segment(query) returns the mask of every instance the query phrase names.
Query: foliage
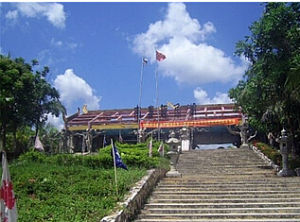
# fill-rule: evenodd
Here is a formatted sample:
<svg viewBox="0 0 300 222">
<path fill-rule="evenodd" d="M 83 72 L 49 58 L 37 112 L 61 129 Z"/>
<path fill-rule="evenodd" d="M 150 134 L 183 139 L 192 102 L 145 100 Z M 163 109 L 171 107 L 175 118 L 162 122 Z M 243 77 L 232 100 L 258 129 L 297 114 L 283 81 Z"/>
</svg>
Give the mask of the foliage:
<svg viewBox="0 0 300 222">
<path fill-rule="evenodd" d="M 280 166 L 282 166 L 282 157 L 279 151 L 264 143 L 260 142 L 253 142 L 253 145 L 256 147 L 270 159 L 276 164 Z M 300 158 L 296 159 L 292 159 L 290 155 L 289 159 L 288 164 L 291 169 L 294 169 L 300 167 Z"/>
<path fill-rule="evenodd" d="M 6 144 L 7 134 L 12 133 L 13 139 L 13 143 L 11 149 L 16 149 L 17 145 L 17 132 L 19 128 L 30 126 L 28 127 L 35 126 L 37 131 L 41 123 L 45 122 L 47 118 L 46 114 L 51 113 L 58 116 L 59 112 L 64 110 L 64 109 L 59 100 L 59 95 L 56 89 L 47 82 L 45 78 L 49 71 L 49 67 L 44 67 L 43 71 L 33 70 L 33 67 L 39 63 L 35 59 L 32 64 L 26 63 L 23 58 L 12 59 L 8 56 L 0 55 L 0 132 L 1 142 L 0 146 L 7 150 Z"/>
<path fill-rule="evenodd" d="M 153 141 L 152 146 L 152 157 L 149 157 L 149 153 L 148 142 L 135 144 L 136 145 L 128 144 L 123 144 L 116 142 L 116 146 L 118 149 L 122 159 L 126 165 L 127 164 L 132 165 L 137 167 L 142 166 L 148 168 L 158 167 L 167 168 L 169 164 L 169 163 L 165 158 L 161 158 L 158 149 L 160 142 L 156 141 Z M 100 156 L 105 155 L 110 155 L 111 151 L 111 147 L 110 145 L 100 150 L 99 151 Z M 165 154 L 169 149 L 168 145 L 164 144 L 165 150 Z"/>
<path fill-rule="evenodd" d="M 57 128 L 48 123 L 45 126 L 41 127 L 40 128 L 39 133 L 40 139 L 43 145 L 45 152 L 50 153 L 59 153 L 59 143 L 62 138 L 61 134 Z"/>
<path fill-rule="evenodd" d="M 17 162 L 11 166 L 11 175 L 13 179 L 15 193 L 17 198 L 18 213 L 19 215 L 18 221 L 81 221 L 90 221 L 88 222 L 98 221 L 112 210 L 118 201 L 120 201 L 133 184 L 145 174 L 145 169 L 136 168 L 132 168 L 128 171 L 117 169 L 118 179 L 118 196 L 116 193 L 113 169 L 92 168 L 81 165 L 73 166 L 34 162 Z"/>
<path fill-rule="evenodd" d="M 136 145 L 121 144 L 117 143 L 116 145 L 124 162 L 128 165 L 129 170 L 117 169 L 118 181 L 118 190 L 119 194 L 117 195 L 115 186 L 113 164 L 111 153 L 111 147 L 109 146 L 100 150 L 98 155 L 86 155 L 88 156 L 69 154 L 64 154 L 50 155 L 32 150 L 20 156 L 10 167 L 16 195 L 20 222 L 25 221 L 99 221 L 103 216 L 107 215 L 124 196 L 133 184 L 146 174 L 146 169 L 154 167 L 168 167 L 169 163 L 167 159 L 159 157 L 156 147 L 153 150 L 153 158 L 148 158 L 148 150 L 145 143 Z"/>
<path fill-rule="evenodd" d="M 293 138 L 297 137 L 296 135 L 300 127 L 300 114 L 298 111 L 300 107 L 299 92 L 300 80 L 299 76 L 300 64 L 299 54 L 300 50 L 300 3 L 270 3 L 265 4 L 265 11 L 261 18 L 253 23 L 250 28 L 251 35 L 246 37 L 244 41 L 239 41 L 236 46 L 236 54 L 240 56 L 245 56 L 251 64 L 245 74 L 244 79 L 239 82 L 237 86 L 229 91 L 230 96 L 243 110 L 249 117 L 250 124 L 259 130 L 265 133 L 269 131 L 276 132 L 280 132 L 283 126 L 289 131 Z M 294 149 L 297 141 L 293 141 Z"/>
<path fill-rule="evenodd" d="M 13 156 L 14 158 L 18 156 L 19 156 L 19 154 L 23 153 L 29 150 L 33 145 L 34 141 L 33 141 L 35 133 L 34 132 L 29 126 L 21 126 L 23 127 L 19 127 L 16 132 L 16 138 L 14 138 L 13 133 L 9 132 L 8 134 L 7 132 L 7 150 L 6 148 L 9 157 Z M 17 149 L 13 149 L 14 145 L 12 145 L 16 142 L 16 145 Z M 14 139 L 16 139 L 16 140 L 14 143 Z"/>
<path fill-rule="evenodd" d="M 86 156 L 80 155 L 64 154 L 50 155 L 32 150 L 24 154 L 19 157 L 18 161 L 27 163 L 34 162 L 49 164 L 57 164 L 67 166 L 74 166 L 81 165 L 86 167 L 95 168 L 103 168 L 108 169 L 113 167 L 113 162 L 111 154 L 111 145 L 107 146 L 107 147 L 100 149 L 98 155 L 88 155 Z M 153 157 L 149 157 L 148 149 L 145 142 L 142 147 L 141 143 L 136 145 L 128 144 L 122 144 L 116 143 L 119 152 L 124 163 L 130 167 L 137 167 L 149 169 L 159 167 L 168 168 L 169 163 L 167 159 L 160 157 L 158 152 L 156 146 L 153 146 Z M 141 147 L 143 148 L 136 148 Z"/>
<path fill-rule="evenodd" d="M 281 164 L 281 156 L 279 152 L 279 151 L 264 143 L 260 142 L 254 142 L 253 145 L 255 146 L 264 154 L 276 164 L 280 166 Z"/>
</svg>

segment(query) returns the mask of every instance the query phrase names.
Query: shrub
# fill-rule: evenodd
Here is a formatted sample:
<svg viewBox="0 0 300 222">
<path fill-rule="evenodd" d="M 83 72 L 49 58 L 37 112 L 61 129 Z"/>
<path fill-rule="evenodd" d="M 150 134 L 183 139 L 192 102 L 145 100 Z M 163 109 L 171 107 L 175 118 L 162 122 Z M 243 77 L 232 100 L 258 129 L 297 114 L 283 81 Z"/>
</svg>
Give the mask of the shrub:
<svg viewBox="0 0 300 222">
<path fill-rule="evenodd" d="M 279 165 L 281 165 L 281 155 L 278 151 L 278 150 L 273 149 L 272 147 L 264 143 L 260 142 L 255 142 L 255 146 L 270 159 L 276 164 Z"/>
<path fill-rule="evenodd" d="M 111 146 L 108 146 L 99 150 L 98 155 L 87 155 L 85 156 L 81 155 L 65 154 L 47 155 L 43 153 L 32 150 L 20 156 L 18 160 L 20 164 L 20 162 L 24 162 L 29 163 L 33 162 L 55 164 L 67 166 L 84 166 L 95 169 L 96 168 L 100 168 L 109 169 L 113 167 L 113 162 L 111 154 Z M 148 169 L 158 167 L 168 167 L 165 158 L 161 158 L 157 150 L 160 143 L 153 143 L 153 149 L 152 156 L 154 157 L 149 157 L 149 151 L 147 147 L 146 143 L 143 143 L 135 145 L 126 144 L 122 144 L 116 143 L 117 147 L 124 163 L 130 167 L 135 167 L 144 168 Z"/>
</svg>

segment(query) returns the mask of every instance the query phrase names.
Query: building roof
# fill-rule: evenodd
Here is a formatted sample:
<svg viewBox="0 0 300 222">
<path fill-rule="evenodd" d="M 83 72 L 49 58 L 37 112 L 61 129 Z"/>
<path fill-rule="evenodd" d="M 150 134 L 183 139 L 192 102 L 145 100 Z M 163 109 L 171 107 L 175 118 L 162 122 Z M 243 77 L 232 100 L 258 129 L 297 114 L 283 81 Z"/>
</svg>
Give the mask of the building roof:
<svg viewBox="0 0 300 222">
<path fill-rule="evenodd" d="M 166 105 L 159 106 L 159 116 L 158 113 L 158 109 L 152 106 L 140 109 L 140 120 L 138 117 L 138 108 L 126 109 L 98 110 L 94 110 L 83 113 L 78 112 L 67 118 L 67 124 L 68 130 L 85 130 L 89 128 L 96 129 L 132 129 L 141 127 L 142 128 L 157 128 L 159 123 L 161 128 L 170 128 L 186 126 L 192 126 L 196 127 L 214 125 L 237 125 L 242 117 L 241 109 L 237 108 L 235 104 L 221 104 L 201 105 L 191 104 L 193 105 L 174 106 L 177 108 L 171 108 Z"/>
</svg>

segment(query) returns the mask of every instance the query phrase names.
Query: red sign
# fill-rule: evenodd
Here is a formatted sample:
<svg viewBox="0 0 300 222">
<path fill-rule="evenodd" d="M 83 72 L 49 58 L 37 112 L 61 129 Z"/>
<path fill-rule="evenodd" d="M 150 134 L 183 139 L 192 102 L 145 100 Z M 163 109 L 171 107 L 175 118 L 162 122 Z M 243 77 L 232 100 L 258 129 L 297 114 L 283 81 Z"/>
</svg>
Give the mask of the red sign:
<svg viewBox="0 0 300 222">
<path fill-rule="evenodd" d="M 211 119 L 201 120 L 173 121 L 161 121 L 160 120 L 159 125 L 157 121 L 141 121 L 140 126 L 142 128 L 159 128 L 157 127 L 164 128 L 168 128 L 187 127 L 198 127 L 217 126 L 218 126 L 238 125 L 240 120 L 239 118 L 231 118 L 229 119 Z"/>
</svg>

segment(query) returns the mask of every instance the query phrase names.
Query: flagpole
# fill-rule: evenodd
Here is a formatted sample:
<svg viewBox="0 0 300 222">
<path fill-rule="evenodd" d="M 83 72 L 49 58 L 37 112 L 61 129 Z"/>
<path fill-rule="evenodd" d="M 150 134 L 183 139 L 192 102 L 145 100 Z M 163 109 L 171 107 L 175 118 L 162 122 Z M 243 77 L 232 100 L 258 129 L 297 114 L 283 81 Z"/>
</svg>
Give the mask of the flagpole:
<svg viewBox="0 0 300 222">
<path fill-rule="evenodd" d="M 117 177 L 116 162 L 115 157 L 115 153 L 114 148 L 113 139 L 111 139 L 112 153 L 113 157 L 114 169 L 115 179 L 116 191 L 117 197 L 118 195 L 118 190 Z"/>
<path fill-rule="evenodd" d="M 105 141 L 105 136 L 104 134 L 103 141 L 103 147 L 104 149 Z"/>
<path fill-rule="evenodd" d="M 158 102 L 159 97 L 158 84 L 158 64 L 157 64 L 155 72 L 156 86 L 156 102 L 157 112 L 158 118 L 157 116 L 158 126 L 158 141 L 160 141 L 160 117 Z"/>
<path fill-rule="evenodd" d="M 142 60 L 142 63 L 140 77 L 140 91 L 139 100 L 138 119 L 138 140 L 137 140 L 139 144 L 141 141 L 141 131 L 140 126 L 141 110 L 141 106 L 142 92 L 143 78 L 144 62 L 145 64 L 144 60 L 145 58 L 143 56 Z"/>
</svg>

